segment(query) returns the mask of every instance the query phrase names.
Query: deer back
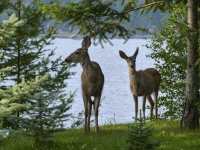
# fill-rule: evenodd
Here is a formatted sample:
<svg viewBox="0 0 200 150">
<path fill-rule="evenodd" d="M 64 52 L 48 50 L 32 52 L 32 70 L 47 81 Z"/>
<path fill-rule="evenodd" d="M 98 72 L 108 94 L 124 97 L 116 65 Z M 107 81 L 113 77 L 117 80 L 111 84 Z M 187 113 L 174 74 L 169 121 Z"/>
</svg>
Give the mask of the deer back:
<svg viewBox="0 0 200 150">
<path fill-rule="evenodd" d="M 133 94 L 133 95 L 138 96 L 148 95 L 159 89 L 160 79 L 160 75 L 158 71 L 156 69 L 152 68 L 147 68 L 149 69 L 137 71 L 133 74 L 130 74 L 130 87 Z"/>
<path fill-rule="evenodd" d="M 91 63 L 86 65 L 83 67 L 83 71 L 81 75 L 82 87 L 83 92 L 87 94 L 89 96 L 101 96 L 102 91 L 104 83 L 104 76 L 102 71 L 98 63 L 97 63 L 93 61 L 91 61 Z"/>
</svg>

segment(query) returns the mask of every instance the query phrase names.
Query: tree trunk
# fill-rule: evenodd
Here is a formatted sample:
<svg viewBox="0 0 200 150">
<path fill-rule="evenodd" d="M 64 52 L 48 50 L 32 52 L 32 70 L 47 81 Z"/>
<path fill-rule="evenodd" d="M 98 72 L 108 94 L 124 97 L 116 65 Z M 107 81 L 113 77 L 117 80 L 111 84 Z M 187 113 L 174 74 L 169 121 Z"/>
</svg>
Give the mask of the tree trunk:
<svg viewBox="0 0 200 150">
<path fill-rule="evenodd" d="M 16 79 L 18 85 L 21 81 L 21 43 L 20 34 L 20 30 L 18 34 L 17 32 L 17 36 L 18 36 L 16 40 L 17 48 L 17 58 L 18 56 L 17 61 L 17 81 Z M 21 6 L 22 2 L 23 1 L 19 0 L 17 2 L 17 15 L 19 22 L 21 19 Z M 18 112 L 17 115 L 17 117 L 20 117 L 20 112 Z"/>
<path fill-rule="evenodd" d="M 186 86 L 186 93 L 185 106 L 182 120 L 181 124 L 183 128 L 185 128 L 194 129 L 199 128 L 199 116 L 198 105 L 200 101 L 199 96 L 199 76 L 198 72 L 199 68 L 198 69 L 199 64 L 197 64 L 197 63 L 199 56 L 198 47 L 199 49 L 198 40 L 199 37 L 198 32 L 198 1 L 200 0 L 188 0 L 188 6 L 187 10 L 188 14 L 187 18 L 189 31 L 188 35 L 187 44 L 187 50 L 188 48 L 187 55 L 187 67 Z"/>
<path fill-rule="evenodd" d="M 16 79 L 17 83 L 20 83 L 21 81 L 21 43 L 20 34 L 20 30 L 18 34 L 17 32 L 17 36 L 18 36 L 16 40 L 17 48 L 17 58 L 18 56 L 17 61 L 17 81 Z M 17 10 L 16 14 L 17 12 L 17 17 L 20 22 L 21 18 L 21 4 L 22 4 L 21 0 L 18 0 L 17 3 Z"/>
</svg>

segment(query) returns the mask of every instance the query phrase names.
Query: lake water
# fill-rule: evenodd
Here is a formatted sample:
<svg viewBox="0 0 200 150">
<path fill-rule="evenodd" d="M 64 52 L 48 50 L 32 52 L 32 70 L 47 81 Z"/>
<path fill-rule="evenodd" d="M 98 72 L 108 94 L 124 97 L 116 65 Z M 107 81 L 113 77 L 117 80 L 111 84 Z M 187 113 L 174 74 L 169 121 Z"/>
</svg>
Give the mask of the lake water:
<svg viewBox="0 0 200 150">
<path fill-rule="evenodd" d="M 137 47 L 140 48 L 136 63 L 136 69 L 144 69 L 150 67 L 154 67 L 154 61 L 150 58 L 145 56 L 151 53 L 151 49 L 148 49 L 144 46 L 150 41 L 146 39 L 131 39 L 124 44 L 124 40 L 118 39 L 112 40 L 113 46 L 108 44 L 104 44 L 104 49 L 99 45 L 95 46 L 93 45 L 89 48 L 89 52 L 91 59 L 99 63 L 101 67 L 105 77 L 105 81 L 104 88 L 101 101 L 101 105 L 99 111 L 99 120 L 100 124 L 117 123 L 127 123 L 133 121 L 134 113 L 134 104 L 132 96 L 130 90 L 129 86 L 128 67 L 125 61 L 120 58 L 118 50 L 124 50 L 128 55 L 132 55 Z M 77 73 L 68 80 L 68 88 L 72 91 L 76 91 L 76 94 L 74 98 L 74 101 L 71 112 L 76 115 L 83 110 L 83 102 L 81 94 L 81 83 L 80 76 L 82 69 L 80 64 L 70 70 Z M 72 52 L 78 48 L 80 48 L 81 40 L 65 39 L 55 39 L 54 44 L 57 49 L 55 54 L 58 56 L 62 56 L 63 59 L 67 56 Z M 141 109 L 142 98 L 139 98 L 139 109 Z M 147 115 L 150 113 L 147 109 Z"/>
</svg>

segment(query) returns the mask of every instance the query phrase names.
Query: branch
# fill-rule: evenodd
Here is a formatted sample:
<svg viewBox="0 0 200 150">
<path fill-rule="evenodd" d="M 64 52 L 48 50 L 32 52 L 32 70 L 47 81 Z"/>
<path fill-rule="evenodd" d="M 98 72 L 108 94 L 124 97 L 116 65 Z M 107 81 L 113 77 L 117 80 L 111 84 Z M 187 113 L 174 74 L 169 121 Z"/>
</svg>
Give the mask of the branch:
<svg viewBox="0 0 200 150">
<path fill-rule="evenodd" d="M 126 13 L 128 13 L 132 11 L 136 11 L 142 9 L 156 5 L 163 4 L 164 4 L 164 1 L 162 0 L 160 1 L 154 2 L 144 5 L 141 6 L 136 8 L 131 8 L 126 11 Z"/>
</svg>

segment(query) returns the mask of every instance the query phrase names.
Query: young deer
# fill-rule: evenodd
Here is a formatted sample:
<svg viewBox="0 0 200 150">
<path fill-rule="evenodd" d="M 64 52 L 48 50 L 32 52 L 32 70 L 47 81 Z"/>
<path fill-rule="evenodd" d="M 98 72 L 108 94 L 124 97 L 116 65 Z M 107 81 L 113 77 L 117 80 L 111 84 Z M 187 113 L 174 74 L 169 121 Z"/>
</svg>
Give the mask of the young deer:
<svg viewBox="0 0 200 150">
<path fill-rule="evenodd" d="M 153 115 L 154 102 L 151 97 L 151 94 L 154 93 L 155 97 L 155 109 L 156 119 L 158 115 L 157 100 L 159 88 L 160 83 L 161 79 L 160 73 L 155 69 L 154 68 L 150 68 L 143 70 L 136 71 L 136 59 L 139 49 L 138 47 L 135 52 L 132 56 L 128 57 L 123 51 L 119 51 L 119 54 L 122 59 L 126 60 L 126 61 L 128 65 L 130 82 L 130 87 L 135 103 L 135 118 L 137 121 L 138 109 L 138 96 L 143 96 L 143 116 L 145 119 L 145 112 L 146 98 L 148 99 L 151 106 L 151 119 Z"/>
<path fill-rule="evenodd" d="M 96 132 L 100 131 L 99 130 L 98 121 L 98 115 L 99 111 L 98 111 L 100 103 L 101 96 L 104 83 L 104 76 L 102 71 L 98 63 L 91 61 L 88 52 L 88 48 L 90 47 L 91 43 L 90 37 L 87 36 L 86 38 L 85 36 L 82 42 L 82 47 L 78 49 L 66 58 L 65 61 L 69 63 L 80 63 L 82 66 L 83 70 L 81 75 L 82 89 L 82 93 L 85 111 L 85 132 L 90 132 L 90 120 L 92 108 L 92 104 L 93 105 L 95 114 L 95 118 Z M 92 102 L 92 97 L 94 97 L 94 99 Z"/>
</svg>

